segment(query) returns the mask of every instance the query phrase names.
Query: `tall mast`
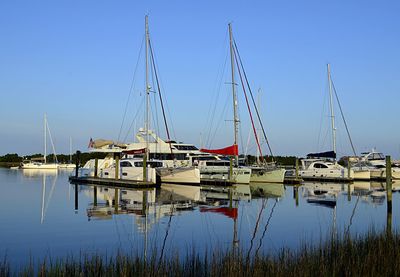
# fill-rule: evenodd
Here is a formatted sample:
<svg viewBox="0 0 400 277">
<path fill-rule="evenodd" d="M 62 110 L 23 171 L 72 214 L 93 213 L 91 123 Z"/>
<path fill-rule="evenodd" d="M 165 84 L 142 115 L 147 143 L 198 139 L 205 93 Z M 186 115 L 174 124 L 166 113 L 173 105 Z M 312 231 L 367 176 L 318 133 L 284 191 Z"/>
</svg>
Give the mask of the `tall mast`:
<svg viewBox="0 0 400 277">
<path fill-rule="evenodd" d="M 70 163 L 72 163 L 72 137 L 70 137 Z"/>
<path fill-rule="evenodd" d="M 328 83 L 329 85 L 330 104 L 331 121 L 332 129 L 332 138 L 333 150 L 335 154 L 336 152 L 336 132 L 334 115 L 333 100 L 332 88 L 332 84 L 330 70 L 330 64 L 327 64 Z"/>
<path fill-rule="evenodd" d="M 234 144 L 237 145 L 238 141 L 238 123 L 239 121 L 237 111 L 237 99 L 235 87 L 234 73 L 234 54 L 232 30 L 231 24 L 229 23 L 228 25 L 229 29 L 230 47 L 231 67 L 231 82 L 232 86 L 233 102 L 233 106 L 234 116 L 233 120 L 234 124 Z M 238 157 L 236 154 L 235 159 L 236 159 L 236 163 L 238 166 Z"/>
<path fill-rule="evenodd" d="M 147 158 L 148 160 L 149 150 L 148 152 L 149 144 L 149 126 L 150 114 L 149 116 L 150 110 L 150 95 L 149 97 L 150 89 L 148 71 L 149 63 L 148 59 L 149 43 L 149 38 L 148 21 L 148 17 L 146 14 L 145 19 L 145 39 L 146 43 L 145 50 L 145 64 L 146 84 L 146 99 L 145 120 L 145 124 L 146 144 L 146 152 Z"/>
<path fill-rule="evenodd" d="M 47 123 L 46 112 L 44 115 L 44 162 L 46 165 L 47 148 L 46 150 L 47 144 L 46 131 Z"/>
</svg>

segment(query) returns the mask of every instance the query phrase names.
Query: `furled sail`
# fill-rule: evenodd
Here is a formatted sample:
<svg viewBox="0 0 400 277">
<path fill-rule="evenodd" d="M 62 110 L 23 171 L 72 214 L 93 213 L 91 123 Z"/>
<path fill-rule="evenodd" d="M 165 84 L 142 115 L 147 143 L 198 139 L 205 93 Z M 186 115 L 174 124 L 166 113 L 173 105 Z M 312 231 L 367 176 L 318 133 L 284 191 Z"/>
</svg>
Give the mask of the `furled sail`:
<svg viewBox="0 0 400 277">
<path fill-rule="evenodd" d="M 315 153 L 311 153 L 307 154 L 307 158 L 329 158 L 336 159 L 336 153 L 333 151 L 326 151 L 328 152 Z"/>
<path fill-rule="evenodd" d="M 205 152 L 208 153 L 224 155 L 229 156 L 234 156 L 238 155 L 238 146 L 239 145 L 235 144 L 234 145 L 219 149 L 200 149 L 201 152 Z"/>
</svg>

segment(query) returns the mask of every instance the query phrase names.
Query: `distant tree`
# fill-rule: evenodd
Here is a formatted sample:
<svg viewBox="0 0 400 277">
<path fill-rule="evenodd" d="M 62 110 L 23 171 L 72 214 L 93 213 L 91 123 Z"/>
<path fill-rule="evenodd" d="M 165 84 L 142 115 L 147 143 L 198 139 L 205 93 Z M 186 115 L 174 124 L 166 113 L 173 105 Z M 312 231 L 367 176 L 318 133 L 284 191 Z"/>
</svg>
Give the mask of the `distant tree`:
<svg viewBox="0 0 400 277">
<path fill-rule="evenodd" d="M 18 154 L 14 153 L 15 154 L 7 154 L 3 156 L 0 157 L 0 162 L 8 162 L 17 163 L 22 161 L 22 157 L 19 157 Z"/>
</svg>

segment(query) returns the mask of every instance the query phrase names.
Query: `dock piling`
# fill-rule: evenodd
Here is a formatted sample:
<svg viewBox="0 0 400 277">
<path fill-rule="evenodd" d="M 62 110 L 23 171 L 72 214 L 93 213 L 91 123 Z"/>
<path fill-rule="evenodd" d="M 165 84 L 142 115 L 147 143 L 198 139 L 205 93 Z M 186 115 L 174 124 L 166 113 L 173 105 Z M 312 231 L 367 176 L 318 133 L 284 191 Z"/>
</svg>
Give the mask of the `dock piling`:
<svg viewBox="0 0 400 277">
<path fill-rule="evenodd" d="M 77 152 L 76 150 L 76 162 L 75 173 L 75 177 L 78 177 L 79 170 L 80 160 L 80 154 L 82 153 L 78 150 Z"/>
<path fill-rule="evenodd" d="M 230 157 L 230 162 L 229 175 L 229 179 L 232 183 L 233 181 L 233 157 Z"/>
<path fill-rule="evenodd" d="M 347 175 L 349 181 L 351 178 L 351 164 L 349 159 L 347 163 L 348 177 Z"/>
<path fill-rule="evenodd" d="M 117 188 L 115 188 L 114 203 L 114 213 L 117 214 L 118 214 L 119 194 L 119 189 Z"/>
<path fill-rule="evenodd" d="M 147 182 L 147 156 L 145 153 L 143 156 L 143 181 L 144 183 Z"/>
<path fill-rule="evenodd" d="M 79 185 L 75 184 L 75 213 L 79 212 L 78 211 L 78 186 Z"/>
<path fill-rule="evenodd" d="M 115 178 L 116 180 L 120 179 L 119 176 L 119 157 L 120 156 L 116 155 L 115 160 Z"/>
<path fill-rule="evenodd" d="M 97 178 L 98 176 L 98 158 L 95 158 L 95 162 L 94 173 L 94 177 Z"/>
<path fill-rule="evenodd" d="M 298 158 L 296 158 L 295 163 L 295 174 L 296 182 L 299 178 L 299 162 Z"/>
<path fill-rule="evenodd" d="M 96 208 L 97 204 L 97 186 L 94 186 L 93 191 L 94 189 L 93 199 L 94 197 L 93 201 L 94 199 L 94 204 L 93 204 Z"/>
<path fill-rule="evenodd" d="M 299 189 L 298 185 L 293 185 L 293 190 L 295 202 L 296 207 L 300 206 L 299 205 L 299 200 L 298 187 Z"/>
<path fill-rule="evenodd" d="M 388 215 L 390 210 L 390 215 L 392 212 L 392 175 L 391 162 L 391 158 L 390 156 L 386 156 L 386 185 L 387 199 L 387 203 Z"/>
</svg>

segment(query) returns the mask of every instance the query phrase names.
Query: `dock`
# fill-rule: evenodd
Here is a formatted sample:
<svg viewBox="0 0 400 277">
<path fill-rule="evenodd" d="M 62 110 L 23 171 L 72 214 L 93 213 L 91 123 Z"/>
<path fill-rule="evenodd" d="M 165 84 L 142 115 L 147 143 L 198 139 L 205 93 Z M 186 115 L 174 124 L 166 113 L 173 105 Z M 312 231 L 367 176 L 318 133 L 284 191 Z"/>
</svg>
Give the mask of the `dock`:
<svg viewBox="0 0 400 277">
<path fill-rule="evenodd" d="M 68 181 L 72 184 L 91 184 L 107 186 L 119 187 L 132 188 L 150 188 L 159 187 L 159 184 L 154 183 L 150 182 L 137 181 L 133 180 L 105 178 L 93 177 L 80 177 L 70 176 Z"/>
<path fill-rule="evenodd" d="M 283 182 L 284 184 L 295 185 L 301 184 L 304 180 L 300 178 L 296 178 L 295 176 L 285 176 L 284 178 L 284 182 Z"/>
</svg>

